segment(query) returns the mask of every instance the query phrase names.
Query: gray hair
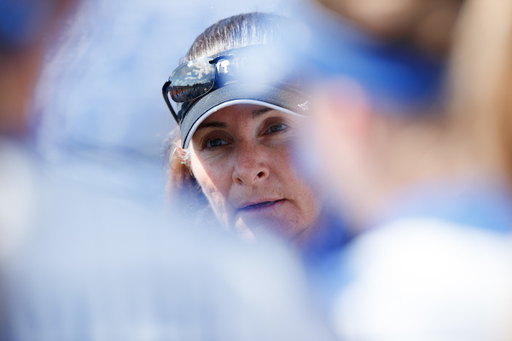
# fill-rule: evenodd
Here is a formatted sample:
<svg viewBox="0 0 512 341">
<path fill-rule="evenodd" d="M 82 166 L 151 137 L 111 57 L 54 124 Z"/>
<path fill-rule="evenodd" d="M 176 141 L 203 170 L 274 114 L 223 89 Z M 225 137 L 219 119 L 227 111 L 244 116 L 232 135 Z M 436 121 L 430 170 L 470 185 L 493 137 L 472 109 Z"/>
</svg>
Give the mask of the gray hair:
<svg viewBox="0 0 512 341">
<path fill-rule="evenodd" d="M 273 14 L 255 12 L 237 15 L 221 20 L 209 27 L 200 35 L 196 39 L 184 58 L 183 63 L 200 57 L 209 56 L 228 50 L 252 45 L 263 44 L 271 44 L 279 42 L 282 38 L 283 26 L 289 24 L 289 20 L 287 20 L 283 17 Z"/>
</svg>

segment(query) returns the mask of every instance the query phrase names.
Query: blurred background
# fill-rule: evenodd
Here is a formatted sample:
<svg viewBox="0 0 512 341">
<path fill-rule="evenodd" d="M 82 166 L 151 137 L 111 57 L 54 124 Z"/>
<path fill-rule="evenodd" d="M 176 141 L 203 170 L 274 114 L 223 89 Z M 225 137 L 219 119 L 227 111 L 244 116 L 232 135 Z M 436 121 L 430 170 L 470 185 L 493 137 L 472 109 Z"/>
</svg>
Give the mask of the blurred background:
<svg viewBox="0 0 512 341">
<path fill-rule="evenodd" d="M 150 208 L 161 207 L 166 177 L 164 151 L 166 136 L 176 125 L 163 100 L 160 89 L 199 33 L 220 19 L 239 13 L 258 11 L 286 15 L 294 13 L 298 0 L 165 1 L 161 0 L 82 0 L 75 16 L 70 16 L 58 43 L 48 53 L 31 105 L 29 138 L 39 153 L 0 141 L 0 183 L 1 195 L 0 236 L 1 315 L 12 320 L 0 321 L 0 338 L 5 339 L 3 323 L 13 330 L 14 340 L 40 339 L 57 340 L 87 339 L 88 330 L 99 340 L 158 340 L 181 331 L 191 339 L 241 340 L 240 335 L 252 336 L 248 340 L 331 340 L 331 331 L 322 339 L 323 322 L 316 324 L 317 311 L 310 304 L 301 265 L 276 243 L 239 257 L 230 252 L 251 249 L 221 242 L 198 230 L 201 239 L 178 230 L 184 221 L 163 219 Z M 365 146 L 365 139 L 328 128 L 340 126 L 327 119 L 316 128 L 318 137 L 342 139 L 317 144 L 336 148 L 318 148 L 328 153 L 321 160 L 348 157 L 323 169 L 333 170 L 333 176 L 322 176 L 334 190 L 345 194 L 338 204 L 360 235 L 321 269 L 318 280 L 323 298 L 320 316 L 342 340 L 439 339 L 502 340 L 503 327 L 509 337 L 512 276 L 510 261 L 511 198 L 509 185 L 512 166 L 506 169 L 494 154 L 510 155 L 510 138 L 502 146 L 500 133 L 507 132 L 510 113 L 510 34 L 512 27 L 505 0 L 472 0 L 467 21 L 459 28 L 452 68 L 455 74 L 447 107 L 448 119 L 437 122 L 388 118 L 348 121 L 369 124 L 360 133 L 385 126 L 383 139 L 369 140 L 375 149 L 347 149 Z M 419 22 L 417 15 L 408 16 L 392 6 L 374 7 L 379 1 L 325 0 L 319 2 L 373 31 L 383 32 L 374 17 L 361 23 L 367 14 L 383 13 L 391 29 L 381 36 L 397 43 L 409 38 L 434 55 L 442 54 L 446 33 L 424 40 L 412 36 L 442 28 L 435 19 L 450 22 L 454 0 L 439 1 L 450 4 L 446 10 L 430 12 L 425 30 L 410 30 Z M 339 62 L 345 48 L 330 21 L 333 17 L 324 13 L 318 17 L 322 47 L 309 49 L 318 65 L 323 63 L 326 75 L 347 75 L 349 64 Z M 429 186 L 442 200 L 419 186 L 411 199 L 390 201 L 407 189 L 407 185 L 421 185 L 432 174 L 439 175 L 441 186 Z M 359 63 L 362 50 L 370 57 L 362 70 L 374 81 L 376 77 L 369 65 L 388 53 L 372 55 L 357 42 L 350 55 Z M 379 2 L 403 5 L 410 12 L 438 1 L 404 1 Z M 352 112 L 334 102 L 331 119 Z M 381 185 L 385 186 L 379 208 L 373 196 Z M 24 6 L 26 2 L 11 0 L 10 4 Z M 341 3 L 362 6 L 336 8 Z M 367 160 L 358 157 L 369 150 Z M 210 337 L 213 329 L 222 337 Z M 36 162 L 40 154 L 46 162 Z M 471 170 L 477 176 L 465 177 Z M 339 93 L 324 91 L 334 97 Z"/>
<path fill-rule="evenodd" d="M 175 123 L 162 98 L 161 87 L 198 35 L 206 28 L 220 19 L 236 14 L 253 11 L 270 12 L 287 16 L 292 10 L 293 0 L 236 0 L 210 1 L 202 0 L 180 1 L 142 0 L 88 0 L 81 3 L 76 16 L 68 23 L 60 45 L 48 53 L 46 66 L 39 81 L 32 110 L 32 124 L 37 134 L 36 145 L 40 152 L 60 175 L 95 186 L 99 186 L 115 195 L 138 198 L 150 205 L 159 204 L 162 200 L 165 177 L 164 142 Z"/>
</svg>

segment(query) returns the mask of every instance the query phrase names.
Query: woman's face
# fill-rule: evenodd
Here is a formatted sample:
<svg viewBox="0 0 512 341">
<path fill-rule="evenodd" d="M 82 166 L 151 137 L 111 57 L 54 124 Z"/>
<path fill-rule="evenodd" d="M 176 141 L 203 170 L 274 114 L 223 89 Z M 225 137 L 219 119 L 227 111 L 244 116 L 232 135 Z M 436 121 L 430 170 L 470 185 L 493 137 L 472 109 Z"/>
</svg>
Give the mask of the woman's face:
<svg viewBox="0 0 512 341">
<path fill-rule="evenodd" d="M 287 240 L 300 239 L 300 234 L 316 223 L 323 205 L 323 201 L 298 173 L 291 160 L 291 147 L 303 118 L 256 105 L 234 105 L 219 110 L 203 121 L 192 137 L 190 164 L 193 173 L 210 203 L 217 217 L 222 223 L 244 235 L 257 237 L 259 232 L 263 230 L 269 231 Z"/>
</svg>

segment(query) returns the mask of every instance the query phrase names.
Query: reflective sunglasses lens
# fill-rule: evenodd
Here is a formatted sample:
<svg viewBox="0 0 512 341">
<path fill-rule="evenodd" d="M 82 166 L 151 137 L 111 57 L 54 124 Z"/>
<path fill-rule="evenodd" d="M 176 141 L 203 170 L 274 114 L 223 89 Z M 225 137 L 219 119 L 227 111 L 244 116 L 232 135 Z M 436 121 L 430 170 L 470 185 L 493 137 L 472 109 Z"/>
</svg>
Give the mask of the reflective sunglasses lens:
<svg viewBox="0 0 512 341">
<path fill-rule="evenodd" d="M 209 92 L 213 87 L 215 83 L 215 65 L 208 62 L 211 59 L 201 58 L 184 64 L 175 70 L 171 75 L 169 79 L 170 83 L 168 90 L 172 99 L 176 102 L 187 102 L 197 98 Z"/>
</svg>

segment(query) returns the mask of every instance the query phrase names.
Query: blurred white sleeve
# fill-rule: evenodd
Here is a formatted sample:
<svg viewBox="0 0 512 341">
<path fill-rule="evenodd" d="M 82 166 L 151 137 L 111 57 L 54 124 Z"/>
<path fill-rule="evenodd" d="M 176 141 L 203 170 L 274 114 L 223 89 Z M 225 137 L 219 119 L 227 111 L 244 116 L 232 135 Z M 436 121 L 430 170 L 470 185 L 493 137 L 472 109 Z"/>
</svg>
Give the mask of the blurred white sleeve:
<svg viewBox="0 0 512 341">
<path fill-rule="evenodd" d="M 331 314 L 333 326 L 338 336 L 344 340 L 503 340 L 512 329 L 512 248 L 510 236 L 490 232 L 474 227 L 457 225 L 433 219 L 403 219 L 381 226 L 359 237 L 349 252 L 348 270 L 353 279 L 337 293 Z"/>
</svg>

